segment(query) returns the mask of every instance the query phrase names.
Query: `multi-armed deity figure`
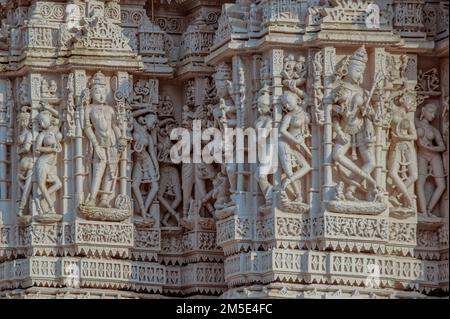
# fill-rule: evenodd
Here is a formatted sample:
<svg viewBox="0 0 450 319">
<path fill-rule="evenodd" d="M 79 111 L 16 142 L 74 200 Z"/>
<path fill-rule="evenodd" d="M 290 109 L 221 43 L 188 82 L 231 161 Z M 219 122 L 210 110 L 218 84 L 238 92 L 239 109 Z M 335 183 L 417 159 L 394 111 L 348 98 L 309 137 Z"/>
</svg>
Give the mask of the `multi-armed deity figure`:
<svg viewBox="0 0 450 319">
<path fill-rule="evenodd" d="M 97 206 L 97 198 L 100 194 L 100 200 L 98 207 L 110 208 L 110 202 L 114 194 L 114 186 L 118 176 L 118 164 L 120 157 L 120 153 L 126 150 L 127 142 L 126 137 L 123 138 L 114 108 L 106 103 L 107 95 L 107 81 L 105 75 L 99 71 L 93 76 L 91 87 L 92 104 L 88 105 L 85 114 L 85 132 L 89 139 L 93 154 L 92 177 L 90 193 L 86 203 L 87 206 Z"/>
<path fill-rule="evenodd" d="M 40 208 L 42 215 L 56 215 L 54 204 L 55 204 L 55 193 L 62 188 L 62 182 L 58 176 L 57 167 L 57 154 L 62 151 L 61 141 L 62 139 L 62 135 L 59 130 L 60 122 L 58 116 L 58 112 L 48 105 L 43 104 L 43 110 L 38 114 L 37 119 L 40 128 L 40 132 L 37 137 L 35 145 L 35 150 L 39 155 L 35 165 L 36 178 L 38 186 L 42 199 L 40 204 Z M 48 187 L 49 183 L 52 186 Z"/>
<path fill-rule="evenodd" d="M 135 158 L 132 175 L 132 187 L 140 212 L 144 220 L 158 192 L 159 185 L 158 184 L 160 178 L 158 161 L 155 143 L 151 132 L 156 128 L 157 120 L 156 114 L 149 113 L 145 114 L 149 110 L 138 110 L 133 113 L 134 117 L 133 150 L 135 153 Z M 150 188 L 145 200 L 141 188 L 141 184 L 150 184 Z"/>
<path fill-rule="evenodd" d="M 430 216 L 443 194 L 446 188 L 445 175 L 442 154 L 446 151 L 446 147 L 440 131 L 431 124 L 435 119 L 438 108 L 435 104 L 430 103 L 423 106 L 419 119 L 416 120 L 416 125 L 418 138 L 417 142 L 418 152 L 418 162 L 419 176 L 417 184 L 417 189 L 419 208 L 419 213 L 426 216 Z M 426 197 L 425 184 L 429 176 L 433 176 L 436 187 L 429 201 Z"/>
<path fill-rule="evenodd" d="M 338 79 L 333 92 L 333 107 L 332 112 L 333 116 L 334 142 L 333 158 L 338 165 L 341 178 L 345 181 L 348 186 L 345 192 L 345 196 L 348 201 L 357 201 L 355 194 L 357 189 L 368 191 L 378 189 L 376 181 L 371 175 L 375 167 L 375 159 L 372 145 L 375 137 L 374 133 L 373 120 L 374 113 L 370 106 L 371 96 L 361 86 L 368 59 L 367 53 L 364 47 L 361 47 L 349 58 L 346 73 L 342 79 Z M 371 192 L 372 198 L 376 196 L 376 192 Z M 351 154 L 349 158 L 348 154 L 349 150 Z M 361 163 L 357 162 L 361 159 Z"/>
</svg>

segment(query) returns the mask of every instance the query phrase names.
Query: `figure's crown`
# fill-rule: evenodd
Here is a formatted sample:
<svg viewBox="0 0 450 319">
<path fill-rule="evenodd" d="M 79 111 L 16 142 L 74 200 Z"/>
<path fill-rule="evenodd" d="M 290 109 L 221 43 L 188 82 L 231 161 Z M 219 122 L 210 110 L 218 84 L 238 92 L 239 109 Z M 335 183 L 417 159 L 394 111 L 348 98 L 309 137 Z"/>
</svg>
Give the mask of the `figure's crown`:
<svg viewBox="0 0 450 319">
<path fill-rule="evenodd" d="M 355 61 L 357 61 L 366 64 L 368 61 L 368 57 L 367 52 L 364 45 L 363 46 L 359 48 L 355 51 L 350 59 L 350 60 Z"/>
<path fill-rule="evenodd" d="M 106 86 L 106 78 L 104 74 L 100 71 L 99 71 L 93 76 L 92 81 L 92 87 L 99 85 L 102 86 Z"/>
</svg>

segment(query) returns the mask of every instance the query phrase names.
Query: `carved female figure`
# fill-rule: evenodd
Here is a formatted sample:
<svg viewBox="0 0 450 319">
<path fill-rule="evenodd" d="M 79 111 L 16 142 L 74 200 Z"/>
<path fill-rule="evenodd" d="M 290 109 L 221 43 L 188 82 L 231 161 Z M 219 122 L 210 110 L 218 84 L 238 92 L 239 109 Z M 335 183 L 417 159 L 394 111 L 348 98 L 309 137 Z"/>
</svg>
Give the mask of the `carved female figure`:
<svg viewBox="0 0 450 319">
<path fill-rule="evenodd" d="M 56 214 L 54 208 L 54 195 L 58 190 L 62 188 L 62 183 L 57 174 L 57 154 L 62 151 L 61 141 L 62 139 L 62 135 L 59 131 L 59 121 L 55 116 L 54 110 L 48 107 L 44 107 L 44 110 L 36 117 L 41 131 L 37 137 L 35 150 L 40 155 L 36 163 L 35 169 L 37 178 L 38 186 L 43 198 L 44 207 L 42 207 L 44 214 Z M 47 187 L 49 183 L 51 186 Z"/>
<path fill-rule="evenodd" d="M 426 215 L 430 215 L 438 203 L 446 188 L 445 181 L 445 175 L 442 157 L 442 153 L 446 151 L 446 147 L 441 134 L 437 128 L 433 127 L 431 123 L 436 117 L 437 106 L 434 104 L 427 104 L 422 108 L 420 117 L 416 121 L 418 139 L 417 143 L 418 149 L 418 160 L 419 176 L 417 185 L 417 189 L 420 213 Z M 425 191 L 425 185 L 427 177 L 431 175 L 434 179 L 436 187 L 429 202 L 427 202 Z"/>
<path fill-rule="evenodd" d="M 157 118 L 155 114 L 147 114 L 146 116 L 142 116 L 134 120 L 133 146 L 133 150 L 135 153 L 135 159 L 132 174 L 132 188 L 138 204 L 142 217 L 144 219 L 158 192 L 159 187 L 158 182 L 160 178 L 158 161 L 156 151 L 156 147 L 152 135 L 150 131 L 156 128 Z M 141 189 L 141 184 L 150 184 L 150 189 L 145 201 Z"/>
<path fill-rule="evenodd" d="M 34 162 L 32 153 L 33 135 L 30 128 L 31 120 L 30 122 L 31 114 L 24 108 L 18 115 L 19 132 L 17 144 L 17 153 L 20 157 L 18 173 L 18 181 L 22 193 L 21 196 L 18 215 L 21 216 L 27 204 L 31 190 L 31 186 Z"/>
<path fill-rule="evenodd" d="M 160 175 L 161 177 L 158 194 L 158 199 L 161 204 L 161 216 L 164 216 L 161 220 L 162 225 L 169 227 L 171 217 L 175 218 L 178 226 L 179 222 L 179 213 L 176 211 L 182 200 L 182 194 L 179 170 L 172 163 L 170 157 L 170 151 L 174 144 L 173 143 L 170 138 L 171 131 L 179 126 L 171 114 L 173 110 L 171 106 L 169 112 L 165 113 L 166 118 L 159 121 L 158 126 L 158 159 L 161 164 L 160 169 Z"/>
<path fill-rule="evenodd" d="M 414 208 L 415 201 L 409 189 L 417 180 L 418 176 L 417 169 L 417 159 L 414 142 L 417 138 L 417 134 L 414 123 L 409 117 L 409 112 L 414 110 L 415 102 L 415 98 L 414 94 L 406 92 L 398 99 L 399 106 L 393 104 L 391 119 L 391 145 L 389 149 L 388 162 L 388 173 L 399 193 L 402 197 L 407 208 Z"/>
<path fill-rule="evenodd" d="M 347 176 L 347 181 L 350 185 L 346 191 L 346 198 L 351 201 L 355 201 L 354 192 L 362 186 L 357 178 L 364 180 L 374 188 L 378 187 L 375 180 L 371 175 L 375 167 L 375 158 L 373 152 L 370 147 L 370 143 L 373 142 L 374 136 L 373 124 L 371 120 L 371 110 L 368 104 L 370 99 L 360 85 L 362 80 L 368 58 L 365 48 L 363 47 L 355 52 L 349 60 L 348 68 L 345 76 L 342 80 L 338 80 L 337 86 L 334 90 L 333 115 L 333 128 L 335 134 L 333 156 L 334 160 L 343 167 L 350 171 L 351 175 Z M 358 152 L 362 160 L 361 168 L 356 162 L 358 158 Z M 351 149 L 351 159 L 346 155 Z"/>
<path fill-rule="evenodd" d="M 259 134 L 267 134 L 263 144 L 264 150 L 264 154 L 268 160 L 271 160 L 272 153 L 270 148 L 271 144 L 267 142 L 268 135 L 272 129 L 273 125 L 273 120 L 271 114 L 270 104 L 271 104 L 268 86 L 266 86 L 261 89 L 259 98 L 257 102 L 258 110 L 259 115 L 255 122 L 255 127 L 258 131 L 258 135 Z M 272 200 L 270 193 L 270 190 L 272 186 L 268 179 L 268 172 L 270 168 L 262 163 L 259 164 L 257 177 L 259 185 L 265 197 L 267 202 L 271 202 Z M 269 166 L 271 163 L 269 161 Z M 259 131 L 262 130 L 261 133 Z"/>
<path fill-rule="evenodd" d="M 303 177 L 311 171 L 311 167 L 308 162 L 312 156 L 308 146 L 306 144 L 306 140 L 310 135 L 309 129 L 310 119 L 309 115 L 299 104 L 299 99 L 293 92 L 286 92 L 283 96 L 282 103 L 287 113 L 284 116 L 280 128 L 279 153 L 280 161 L 286 177 L 282 184 L 282 189 L 286 190 L 289 185 L 292 185 L 297 201 L 302 201 L 301 190 L 297 182 Z M 295 167 L 298 170 L 294 171 Z"/>
</svg>

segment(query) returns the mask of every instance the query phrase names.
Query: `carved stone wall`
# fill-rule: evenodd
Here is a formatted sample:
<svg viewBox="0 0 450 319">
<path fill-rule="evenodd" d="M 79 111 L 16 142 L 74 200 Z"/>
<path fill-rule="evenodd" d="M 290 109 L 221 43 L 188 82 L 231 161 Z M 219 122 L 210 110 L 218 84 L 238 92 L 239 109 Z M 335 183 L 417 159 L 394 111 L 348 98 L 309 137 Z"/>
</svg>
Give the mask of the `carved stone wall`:
<svg viewBox="0 0 450 319">
<path fill-rule="evenodd" d="M 431 295 L 448 294 L 449 174 L 449 145 L 448 2 L 435 0 L 337 1 L 296 0 L 174 1 L 114 0 L 26 1 L 0 1 L 0 297 L 68 297 L 93 297 L 204 296 L 234 298 L 426 298 Z M 220 135 L 220 157 L 230 149 L 243 154 L 244 161 L 174 161 L 178 143 L 171 136 L 175 129 L 189 133 L 189 158 L 209 145 L 198 132 L 208 130 Z M 226 133 L 230 130 L 258 130 L 258 144 L 237 148 L 239 137 L 229 139 Z M 250 161 L 252 152 L 256 148 L 267 156 Z"/>
</svg>

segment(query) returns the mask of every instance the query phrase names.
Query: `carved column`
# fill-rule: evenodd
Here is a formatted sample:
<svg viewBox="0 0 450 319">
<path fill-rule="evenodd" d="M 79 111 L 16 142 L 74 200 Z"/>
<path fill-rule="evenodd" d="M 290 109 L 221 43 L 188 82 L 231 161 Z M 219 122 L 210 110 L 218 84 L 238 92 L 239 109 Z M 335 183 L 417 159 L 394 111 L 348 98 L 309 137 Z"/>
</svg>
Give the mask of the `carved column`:
<svg viewBox="0 0 450 319">
<path fill-rule="evenodd" d="M 271 73 L 272 83 L 272 100 L 273 114 L 274 128 L 280 129 L 279 128 L 282 117 L 282 110 L 281 103 L 280 99 L 283 93 L 282 86 L 282 79 L 281 74 L 283 66 L 284 51 L 280 49 L 273 49 L 267 53 L 269 60 L 269 68 Z M 274 190 L 280 188 L 281 184 L 281 176 L 279 168 L 274 176 L 274 183 L 273 181 Z M 278 203 L 276 198 L 273 203 L 275 207 Z"/>
<path fill-rule="evenodd" d="M 13 208 L 11 204 L 12 198 L 11 159 L 12 161 L 11 146 L 12 142 L 13 124 L 14 100 L 12 83 L 10 79 L 0 79 L 0 210 L 2 215 L 5 210 L 5 214 Z M 2 216 L 2 220 L 9 220 L 6 215 Z"/>
<path fill-rule="evenodd" d="M 83 142 L 84 112 L 84 103 L 87 103 L 82 99 L 87 99 L 87 78 L 85 70 L 76 70 L 73 72 L 74 76 L 74 92 L 76 99 L 75 119 L 74 154 L 74 194 L 76 207 L 83 203 L 85 198 L 83 182 L 86 176 L 86 170 L 84 162 Z"/>
<path fill-rule="evenodd" d="M 322 51 L 315 49 L 310 49 L 308 52 L 308 94 L 309 98 L 308 105 L 312 120 L 311 127 L 311 148 L 312 160 L 311 158 L 312 170 L 311 174 L 310 207 L 311 219 L 315 218 L 320 213 L 321 189 L 321 173 L 320 169 L 321 155 L 323 151 L 321 140 L 320 121 L 316 114 L 316 103 L 322 98 L 321 94 L 323 93 L 323 74 L 321 69 L 316 69 L 316 63 L 322 63 Z"/>
<path fill-rule="evenodd" d="M 41 84 L 42 78 L 40 74 L 36 73 L 32 73 L 25 77 L 28 84 L 30 100 L 31 114 L 32 127 L 33 137 L 33 142 L 35 142 L 38 134 L 38 123 L 34 120 L 39 113 L 39 109 L 41 100 Z M 38 189 L 36 183 L 36 178 L 33 172 L 33 184 L 31 196 L 32 200 L 30 207 L 31 208 L 30 212 L 33 217 L 38 214 L 38 209 L 36 204 L 38 200 Z M 33 149 L 33 157 L 35 161 L 37 157 L 36 151 L 34 146 Z"/>
<path fill-rule="evenodd" d="M 444 141 L 446 144 L 446 152 L 443 153 L 443 158 L 445 171 L 447 178 L 447 184 L 446 191 L 441 202 L 441 215 L 444 219 L 445 223 L 448 224 L 449 222 L 449 205 L 450 177 L 449 154 L 450 156 L 449 133 L 449 96 L 450 92 L 449 87 L 449 58 L 448 57 L 440 59 L 441 83 L 442 114 L 441 125 L 441 131 L 443 135 Z"/>
<path fill-rule="evenodd" d="M 324 115 L 323 136 L 323 175 L 322 198 L 324 200 L 331 200 L 333 197 L 333 191 L 332 162 L 332 109 L 332 96 L 331 96 L 334 77 L 334 69 L 336 62 L 336 50 L 332 47 L 327 47 L 322 50 L 324 69 L 324 85 L 323 108 Z"/>
</svg>

